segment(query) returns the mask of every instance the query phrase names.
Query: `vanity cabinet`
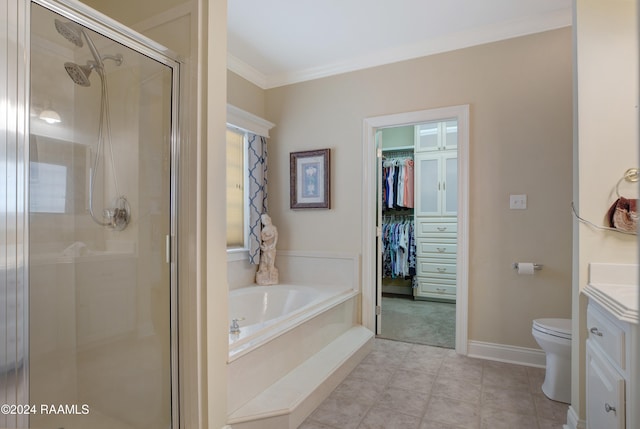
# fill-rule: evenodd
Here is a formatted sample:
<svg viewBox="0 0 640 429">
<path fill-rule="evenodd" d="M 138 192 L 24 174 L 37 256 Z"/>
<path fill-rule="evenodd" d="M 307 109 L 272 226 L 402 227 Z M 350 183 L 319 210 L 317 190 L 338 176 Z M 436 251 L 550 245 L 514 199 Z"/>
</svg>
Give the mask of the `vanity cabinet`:
<svg viewBox="0 0 640 429">
<path fill-rule="evenodd" d="M 608 317 L 605 312 L 594 303 L 589 303 L 587 315 L 587 325 L 589 329 L 589 336 L 587 342 L 586 362 L 587 386 L 587 427 L 593 429 L 600 428 L 625 429 L 625 380 L 624 373 L 625 332 L 624 328 Z"/>
<path fill-rule="evenodd" d="M 633 330 L 638 328 L 636 324 L 619 319 L 592 297 L 590 297 L 587 309 L 587 320 L 588 338 L 586 344 L 586 399 L 587 429 L 614 429 L 637 428 L 639 423 L 634 411 L 633 392 L 630 384 L 638 382 L 638 374 L 633 373 L 633 363 L 638 357 L 638 352 L 632 343 L 633 339 Z"/>
</svg>

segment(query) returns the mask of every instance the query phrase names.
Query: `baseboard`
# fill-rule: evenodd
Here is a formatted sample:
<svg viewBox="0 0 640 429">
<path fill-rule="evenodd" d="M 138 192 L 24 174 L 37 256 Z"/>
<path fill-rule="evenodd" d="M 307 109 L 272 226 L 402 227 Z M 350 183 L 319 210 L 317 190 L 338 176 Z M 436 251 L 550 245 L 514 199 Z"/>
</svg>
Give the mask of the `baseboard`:
<svg viewBox="0 0 640 429">
<path fill-rule="evenodd" d="M 563 427 L 563 429 L 586 429 L 586 421 L 579 419 L 577 414 L 572 406 L 569 407 L 567 414 L 567 423 Z"/>
<path fill-rule="evenodd" d="M 476 341 L 468 341 L 468 356 L 483 359 L 523 365 L 528 366 L 545 368 L 546 363 L 546 356 L 543 350 L 499 344 Z"/>
</svg>

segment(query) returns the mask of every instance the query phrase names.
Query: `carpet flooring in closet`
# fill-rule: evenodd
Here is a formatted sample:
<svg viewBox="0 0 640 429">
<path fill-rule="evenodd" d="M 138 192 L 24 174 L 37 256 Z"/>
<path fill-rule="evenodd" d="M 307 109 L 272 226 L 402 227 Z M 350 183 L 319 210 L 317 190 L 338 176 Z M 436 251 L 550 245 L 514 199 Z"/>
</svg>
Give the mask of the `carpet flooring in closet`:
<svg viewBox="0 0 640 429">
<path fill-rule="evenodd" d="M 455 348 L 455 303 L 436 302 L 415 300 L 410 298 L 383 296 L 382 301 L 382 329 L 379 337 L 406 342 L 449 348 Z"/>
</svg>

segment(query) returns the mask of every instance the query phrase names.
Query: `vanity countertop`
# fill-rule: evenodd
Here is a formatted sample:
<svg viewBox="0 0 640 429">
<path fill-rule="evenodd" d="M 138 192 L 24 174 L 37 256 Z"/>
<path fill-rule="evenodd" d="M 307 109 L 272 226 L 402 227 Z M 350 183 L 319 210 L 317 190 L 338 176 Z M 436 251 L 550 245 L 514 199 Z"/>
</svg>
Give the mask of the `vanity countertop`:
<svg viewBox="0 0 640 429">
<path fill-rule="evenodd" d="M 638 265 L 634 264 L 614 264 L 592 263 L 589 266 L 589 283 L 582 292 L 587 296 L 596 301 L 620 320 L 635 324 L 639 324 L 639 297 L 638 274 Z"/>
</svg>

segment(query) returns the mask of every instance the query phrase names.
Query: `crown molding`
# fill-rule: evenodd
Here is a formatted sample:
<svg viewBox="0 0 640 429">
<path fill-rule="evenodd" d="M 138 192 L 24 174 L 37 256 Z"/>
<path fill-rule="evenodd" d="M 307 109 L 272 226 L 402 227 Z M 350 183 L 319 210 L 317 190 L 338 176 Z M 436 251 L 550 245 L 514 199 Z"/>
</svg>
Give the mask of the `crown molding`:
<svg viewBox="0 0 640 429">
<path fill-rule="evenodd" d="M 275 124 L 251 113 L 236 107 L 230 104 L 227 104 L 227 125 L 236 128 L 261 136 L 263 136 L 268 138 L 270 129 L 274 127 Z"/>
<path fill-rule="evenodd" d="M 267 76 L 243 61 L 229 53 L 227 53 L 227 69 L 237 74 L 243 78 L 263 89 L 267 89 Z"/>
<path fill-rule="evenodd" d="M 232 55 L 228 53 L 228 68 L 232 71 L 263 89 L 269 89 L 383 65 L 451 51 L 557 29 L 572 26 L 572 8 L 564 8 L 550 13 L 473 29 L 445 36 L 366 55 L 324 66 L 310 68 L 288 72 L 265 75 Z"/>
</svg>

